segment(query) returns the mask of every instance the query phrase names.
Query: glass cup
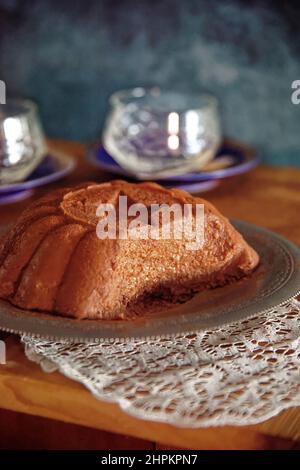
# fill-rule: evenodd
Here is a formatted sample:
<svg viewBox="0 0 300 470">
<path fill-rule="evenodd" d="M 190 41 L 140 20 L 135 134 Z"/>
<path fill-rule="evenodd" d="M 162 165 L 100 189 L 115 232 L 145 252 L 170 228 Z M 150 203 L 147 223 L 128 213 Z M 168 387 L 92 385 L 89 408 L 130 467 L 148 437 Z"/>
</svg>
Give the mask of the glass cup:
<svg viewBox="0 0 300 470">
<path fill-rule="evenodd" d="M 128 172 L 141 179 L 149 179 L 180 174 L 190 171 L 198 170 L 214 157 L 221 142 L 221 133 L 217 99 L 210 95 L 185 94 L 169 91 L 163 91 L 158 88 L 145 89 L 140 87 L 129 90 L 119 91 L 113 94 L 110 98 L 111 109 L 105 124 L 103 135 L 103 145 L 110 155 Z"/>
<path fill-rule="evenodd" d="M 0 184 L 4 185 L 24 180 L 29 175 L 45 156 L 47 150 L 44 135 L 38 115 L 37 110 L 37 106 L 32 102 L 28 100 L 9 100 L 6 104 L 0 105 Z"/>
</svg>

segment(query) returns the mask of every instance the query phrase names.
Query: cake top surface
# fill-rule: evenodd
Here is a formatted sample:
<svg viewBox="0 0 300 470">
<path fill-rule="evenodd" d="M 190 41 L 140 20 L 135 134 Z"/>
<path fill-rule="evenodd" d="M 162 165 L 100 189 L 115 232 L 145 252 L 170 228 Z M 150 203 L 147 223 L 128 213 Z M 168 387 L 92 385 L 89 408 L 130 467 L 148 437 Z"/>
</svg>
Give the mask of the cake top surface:
<svg viewBox="0 0 300 470">
<path fill-rule="evenodd" d="M 99 204 L 111 204 L 118 209 L 119 200 L 119 196 L 127 196 L 128 205 L 141 203 L 148 207 L 154 204 L 172 204 L 176 203 L 182 205 L 186 203 L 192 204 L 205 202 L 202 199 L 193 197 L 183 191 L 172 189 L 173 190 L 166 189 L 154 183 L 146 183 L 134 184 L 119 180 L 110 182 L 97 184 L 92 184 L 79 188 L 71 189 L 65 193 L 60 204 L 60 207 L 65 215 L 75 220 L 93 225 L 96 225 L 98 220 L 97 211 Z"/>
</svg>

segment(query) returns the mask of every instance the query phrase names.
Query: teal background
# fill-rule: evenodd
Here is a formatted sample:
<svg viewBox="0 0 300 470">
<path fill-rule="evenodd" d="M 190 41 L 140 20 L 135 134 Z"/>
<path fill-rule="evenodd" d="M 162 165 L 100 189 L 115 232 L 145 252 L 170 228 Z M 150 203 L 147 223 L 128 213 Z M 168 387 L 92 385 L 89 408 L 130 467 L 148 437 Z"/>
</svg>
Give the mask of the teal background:
<svg viewBox="0 0 300 470">
<path fill-rule="evenodd" d="M 265 162 L 300 166 L 300 106 L 291 103 L 291 83 L 300 77 L 300 16 L 297 2 L 261 1 L 170 0 L 110 1 L 56 1 L 0 0 L 0 79 L 5 80 L 8 93 L 14 96 L 28 96 L 38 101 L 44 126 L 48 135 L 88 142 L 100 135 L 107 108 L 108 95 L 117 89 L 135 86 L 155 84 L 185 91 L 211 91 L 221 100 L 225 133 L 256 146 Z"/>
</svg>

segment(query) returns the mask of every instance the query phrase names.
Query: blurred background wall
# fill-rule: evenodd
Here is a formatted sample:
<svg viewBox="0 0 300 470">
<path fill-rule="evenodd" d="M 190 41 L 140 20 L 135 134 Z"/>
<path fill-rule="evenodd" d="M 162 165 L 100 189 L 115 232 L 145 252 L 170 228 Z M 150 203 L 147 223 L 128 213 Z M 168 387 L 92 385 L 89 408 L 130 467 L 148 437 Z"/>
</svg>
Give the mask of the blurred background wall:
<svg viewBox="0 0 300 470">
<path fill-rule="evenodd" d="M 296 2 L 254 0 L 250 2 L 238 0 L 225 1 L 207 0 L 92 0 L 79 1 L 55 0 L 0 0 L 0 79 L 5 80 L 9 96 L 29 96 L 39 103 L 44 126 L 49 136 L 85 141 L 90 141 L 99 136 L 107 108 L 108 95 L 117 89 L 135 86 L 156 84 L 181 90 L 210 91 L 218 96 L 222 104 L 225 132 L 257 147 L 265 161 L 276 164 L 300 165 L 300 106 L 291 103 L 291 83 L 300 77 L 300 8 Z"/>
</svg>

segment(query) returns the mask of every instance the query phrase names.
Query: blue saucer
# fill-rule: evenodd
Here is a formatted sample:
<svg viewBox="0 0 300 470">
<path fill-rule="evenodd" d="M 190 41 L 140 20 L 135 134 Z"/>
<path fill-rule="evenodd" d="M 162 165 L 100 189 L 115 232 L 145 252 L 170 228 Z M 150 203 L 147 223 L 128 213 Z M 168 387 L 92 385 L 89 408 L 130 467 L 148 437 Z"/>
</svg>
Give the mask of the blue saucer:
<svg viewBox="0 0 300 470">
<path fill-rule="evenodd" d="M 72 157 L 59 152 L 50 152 L 25 181 L 3 185 L 0 186 L 0 204 L 4 204 L 10 202 L 15 202 L 25 198 L 31 195 L 34 188 L 57 181 L 72 172 L 75 167 L 75 163 Z"/>
<path fill-rule="evenodd" d="M 199 171 L 169 177 L 165 177 L 161 180 L 164 184 L 169 181 L 175 182 L 172 185 L 177 187 L 179 182 L 186 183 L 206 182 L 209 180 L 217 180 L 244 173 L 252 169 L 258 164 L 259 160 L 258 156 L 253 151 L 242 148 L 237 144 L 231 143 L 224 143 L 215 157 L 214 162 L 216 162 L 225 156 L 229 156 L 232 160 L 232 164 L 226 168 L 210 171 Z M 103 170 L 105 170 L 115 174 L 131 177 L 113 158 L 101 145 L 96 145 L 90 150 L 88 158 L 94 164 Z"/>
<path fill-rule="evenodd" d="M 188 182 L 184 183 L 184 182 L 159 181 L 159 183 L 163 186 L 167 188 L 173 188 L 180 189 L 186 191 L 190 193 L 202 193 L 208 191 L 209 191 L 215 188 L 219 185 L 219 181 L 217 180 L 206 180 L 208 181 Z"/>
</svg>

